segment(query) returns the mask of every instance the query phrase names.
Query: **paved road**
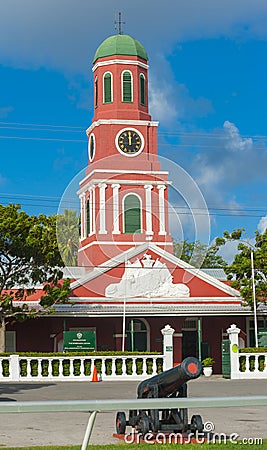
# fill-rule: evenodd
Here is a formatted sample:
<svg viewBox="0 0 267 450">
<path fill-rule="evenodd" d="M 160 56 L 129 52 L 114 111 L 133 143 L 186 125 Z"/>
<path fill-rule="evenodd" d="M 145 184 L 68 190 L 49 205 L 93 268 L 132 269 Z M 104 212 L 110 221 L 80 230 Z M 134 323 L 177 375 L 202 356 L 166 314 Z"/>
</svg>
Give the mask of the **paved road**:
<svg viewBox="0 0 267 450">
<path fill-rule="evenodd" d="M 0 421 L 0 445 L 14 447 L 18 446 L 45 445 L 79 445 L 82 441 L 88 418 L 88 413 L 76 413 L 1 414 Z M 125 398 L 135 398 L 137 383 L 126 381 L 121 383 L 115 382 L 102 382 L 98 383 L 84 382 L 38 383 L 24 383 L 2 384 L 0 388 L 0 401 L 53 400 L 75 400 Z M 240 438 L 267 438 L 267 429 L 266 425 L 267 407 L 247 407 L 243 408 L 218 408 L 204 409 L 196 411 L 190 409 L 190 416 L 194 413 L 201 414 L 204 422 L 212 421 L 215 426 L 215 432 L 228 434 L 235 433 L 239 434 Z M 190 397 L 254 395 L 267 395 L 267 380 L 226 380 L 218 376 L 213 376 L 209 379 L 203 376 L 188 383 Z M 98 414 L 91 440 L 92 444 L 115 444 L 119 442 L 112 437 L 114 431 L 115 415 L 114 411 Z"/>
</svg>

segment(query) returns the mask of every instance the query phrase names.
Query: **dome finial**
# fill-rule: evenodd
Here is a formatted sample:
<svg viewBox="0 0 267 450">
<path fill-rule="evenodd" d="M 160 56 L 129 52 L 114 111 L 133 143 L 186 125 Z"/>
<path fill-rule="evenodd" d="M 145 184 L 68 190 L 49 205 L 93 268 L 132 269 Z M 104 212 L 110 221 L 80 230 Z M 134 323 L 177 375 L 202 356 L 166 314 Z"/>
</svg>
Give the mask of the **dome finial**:
<svg viewBox="0 0 267 450">
<path fill-rule="evenodd" d="M 121 16 L 122 16 L 121 12 L 118 12 L 118 21 L 115 14 L 115 19 L 114 23 L 115 25 L 115 29 L 120 35 L 123 34 L 121 25 L 126 23 L 123 20 L 122 22 Z"/>
</svg>

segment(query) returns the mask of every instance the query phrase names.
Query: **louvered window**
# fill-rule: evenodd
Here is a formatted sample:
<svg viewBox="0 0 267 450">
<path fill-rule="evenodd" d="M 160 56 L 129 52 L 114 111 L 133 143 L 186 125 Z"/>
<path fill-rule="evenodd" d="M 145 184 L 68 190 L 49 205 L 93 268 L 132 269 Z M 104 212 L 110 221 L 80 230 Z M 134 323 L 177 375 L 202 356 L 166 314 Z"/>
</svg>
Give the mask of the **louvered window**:
<svg viewBox="0 0 267 450">
<path fill-rule="evenodd" d="M 98 77 L 96 77 L 95 82 L 95 108 L 99 107 L 98 106 Z"/>
<path fill-rule="evenodd" d="M 146 100 L 145 83 L 145 78 L 143 74 L 141 74 L 140 77 L 140 104 L 144 106 L 146 105 Z"/>
<path fill-rule="evenodd" d="M 127 234 L 141 233 L 141 207 L 140 200 L 137 195 L 131 194 L 130 194 L 125 197 L 124 202 L 124 232 Z"/>
<path fill-rule="evenodd" d="M 123 74 L 123 102 L 132 102 L 132 76 L 131 72 L 127 71 L 126 70 Z"/>
<path fill-rule="evenodd" d="M 112 85 L 111 74 L 109 73 L 105 73 L 104 78 L 104 103 L 111 103 L 112 101 Z"/>
</svg>

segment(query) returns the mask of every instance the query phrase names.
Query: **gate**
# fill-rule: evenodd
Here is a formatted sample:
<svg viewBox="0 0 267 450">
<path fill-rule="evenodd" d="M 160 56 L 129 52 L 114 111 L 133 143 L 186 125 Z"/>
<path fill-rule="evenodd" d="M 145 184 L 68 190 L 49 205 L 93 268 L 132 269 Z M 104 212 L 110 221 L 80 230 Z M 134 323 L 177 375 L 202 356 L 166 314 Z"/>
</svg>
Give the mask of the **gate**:
<svg viewBox="0 0 267 450">
<path fill-rule="evenodd" d="M 230 340 L 228 339 L 223 339 L 222 342 L 222 372 L 223 378 L 231 379 L 230 378 L 231 374 L 230 355 Z"/>
</svg>

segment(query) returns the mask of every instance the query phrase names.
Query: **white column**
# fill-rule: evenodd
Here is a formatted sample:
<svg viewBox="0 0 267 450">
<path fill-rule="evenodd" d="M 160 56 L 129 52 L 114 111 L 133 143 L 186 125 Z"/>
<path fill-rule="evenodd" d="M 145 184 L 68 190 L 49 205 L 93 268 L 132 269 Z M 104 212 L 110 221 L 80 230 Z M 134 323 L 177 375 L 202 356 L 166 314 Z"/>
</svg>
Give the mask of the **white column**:
<svg viewBox="0 0 267 450">
<path fill-rule="evenodd" d="M 92 233 L 94 234 L 96 232 L 96 228 L 95 213 L 95 185 L 93 185 L 92 188 Z"/>
<path fill-rule="evenodd" d="M 151 192 L 153 188 L 153 185 L 149 184 L 148 184 L 144 186 L 146 194 L 146 234 L 149 235 L 153 235 L 152 224 L 152 209 Z"/>
<path fill-rule="evenodd" d="M 89 213 L 90 225 L 90 229 L 88 234 L 91 235 L 93 231 L 93 192 L 92 192 L 93 190 L 91 186 L 89 189 Z"/>
<path fill-rule="evenodd" d="M 159 191 L 159 220 L 160 226 L 159 235 L 166 235 L 165 222 L 165 206 L 164 195 L 164 191 L 166 188 L 166 186 L 164 185 L 160 185 L 157 187 Z"/>
<path fill-rule="evenodd" d="M 105 183 L 99 183 L 98 185 L 100 192 L 100 205 L 99 209 L 100 219 L 100 225 L 99 234 L 107 234 L 106 227 L 106 219 L 105 200 L 105 189 L 107 188 L 107 184 Z"/>
<path fill-rule="evenodd" d="M 161 332 L 163 336 L 163 352 L 164 356 L 165 364 L 164 370 L 167 370 L 173 367 L 173 335 L 175 331 L 170 325 L 165 325 L 165 326 L 161 331 Z"/>
<path fill-rule="evenodd" d="M 234 324 L 232 324 L 227 330 L 228 335 L 229 333 L 230 345 L 230 358 L 231 376 L 230 374 L 231 379 L 236 379 L 240 378 L 239 369 L 239 355 L 238 336 L 241 330 Z"/>
<path fill-rule="evenodd" d="M 119 223 L 119 192 L 120 184 L 112 184 L 111 186 L 113 190 L 113 229 L 112 234 L 120 234 Z"/>
<path fill-rule="evenodd" d="M 86 194 L 84 193 L 80 195 L 80 201 L 81 219 L 81 240 L 84 239 L 85 239 L 86 235 L 86 200 L 85 202 Z"/>
</svg>

